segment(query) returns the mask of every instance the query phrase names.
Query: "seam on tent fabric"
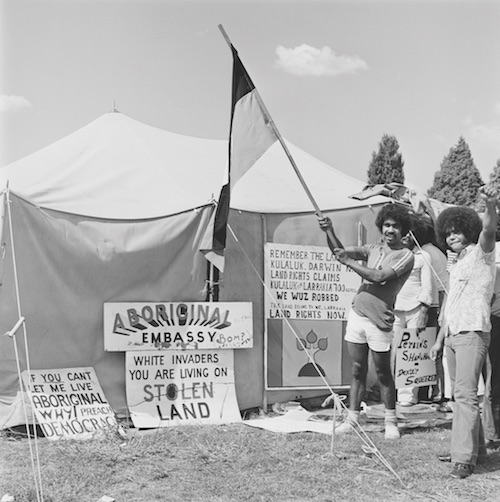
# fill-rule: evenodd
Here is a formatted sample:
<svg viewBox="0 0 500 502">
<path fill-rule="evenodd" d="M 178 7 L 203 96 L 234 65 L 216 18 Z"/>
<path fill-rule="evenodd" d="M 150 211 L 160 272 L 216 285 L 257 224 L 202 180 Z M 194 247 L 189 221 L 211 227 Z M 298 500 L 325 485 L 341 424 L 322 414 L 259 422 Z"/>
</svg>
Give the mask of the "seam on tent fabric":
<svg viewBox="0 0 500 502">
<path fill-rule="evenodd" d="M 206 208 L 213 206 L 215 204 L 208 202 L 206 204 L 187 209 L 176 213 L 171 213 L 159 216 L 149 218 L 131 219 L 108 218 L 94 216 L 81 213 L 77 213 L 38 205 L 23 197 L 11 190 L 10 193 L 40 211 L 45 213 L 48 211 L 56 212 L 69 215 L 78 216 L 98 221 L 132 222 L 151 221 L 158 220 L 183 214 L 189 213 L 193 211 L 198 212 Z"/>
</svg>

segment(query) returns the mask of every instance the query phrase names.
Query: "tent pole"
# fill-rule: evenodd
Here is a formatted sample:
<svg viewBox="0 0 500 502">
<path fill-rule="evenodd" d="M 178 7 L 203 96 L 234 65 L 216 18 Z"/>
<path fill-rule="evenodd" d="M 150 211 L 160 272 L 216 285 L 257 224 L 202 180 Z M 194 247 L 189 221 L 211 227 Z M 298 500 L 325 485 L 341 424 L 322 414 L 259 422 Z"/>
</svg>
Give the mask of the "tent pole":
<svg viewBox="0 0 500 502">
<path fill-rule="evenodd" d="M 263 344 L 263 365 L 264 369 L 263 382 L 262 409 L 267 413 L 268 401 L 267 397 L 268 379 L 268 363 L 267 359 L 268 347 L 268 332 L 267 321 L 265 313 L 265 297 L 266 293 L 263 289 L 262 303 L 263 319 L 263 333 L 264 337 Z M 264 246 L 267 242 L 267 222 L 265 214 L 261 214 L 262 231 Z M 262 271 L 262 276 L 264 275 L 264 271 Z M 265 266 L 263 263 L 263 269 Z"/>
<path fill-rule="evenodd" d="M 13 222 L 9 182 L 7 182 L 4 201 L 5 207 L 5 212 L 9 227 L 9 233 L 12 257 L 12 264 L 14 276 L 14 283 L 18 315 L 18 320 L 12 329 L 5 334 L 13 340 L 20 390 L 25 420 L 35 486 L 37 500 L 43 502 L 43 493 L 42 480 L 38 447 L 36 421 L 35 414 L 33 410 L 33 430 L 34 452 L 32 445 L 32 438 L 29 426 L 28 412 L 26 404 L 25 393 L 23 389 L 22 375 L 20 358 L 18 349 L 16 332 L 22 325 L 26 364 L 26 370 L 28 374 L 28 387 L 31 391 L 31 366 L 28 347 L 27 331 L 25 322 L 25 318 L 22 314 L 18 272 L 14 239 Z"/>
</svg>

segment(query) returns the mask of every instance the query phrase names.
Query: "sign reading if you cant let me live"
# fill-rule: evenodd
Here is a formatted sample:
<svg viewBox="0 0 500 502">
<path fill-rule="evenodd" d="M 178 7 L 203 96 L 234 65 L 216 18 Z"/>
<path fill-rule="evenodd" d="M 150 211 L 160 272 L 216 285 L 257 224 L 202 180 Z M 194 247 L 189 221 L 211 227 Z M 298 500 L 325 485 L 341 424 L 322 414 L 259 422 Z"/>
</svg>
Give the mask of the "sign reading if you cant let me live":
<svg viewBox="0 0 500 502">
<path fill-rule="evenodd" d="M 106 351 L 150 350 L 225 349 L 252 348 L 253 342 L 252 302 L 142 302 L 140 303 L 104 303 L 104 342 Z"/>
</svg>

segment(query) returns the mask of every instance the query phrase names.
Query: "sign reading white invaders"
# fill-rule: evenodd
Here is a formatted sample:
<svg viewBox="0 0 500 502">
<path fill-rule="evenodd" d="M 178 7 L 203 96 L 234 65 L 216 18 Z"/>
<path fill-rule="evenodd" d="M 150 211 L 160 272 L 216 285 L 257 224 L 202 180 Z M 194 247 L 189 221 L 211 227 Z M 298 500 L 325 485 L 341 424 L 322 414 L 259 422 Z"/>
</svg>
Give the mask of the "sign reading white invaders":
<svg viewBox="0 0 500 502">
<path fill-rule="evenodd" d="M 114 429 L 118 427 L 114 413 L 107 401 L 92 366 L 72 368 L 31 370 L 31 379 L 27 371 L 22 372 L 23 384 L 29 396 L 35 416 L 46 437 L 51 440 L 66 439 L 89 439 L 98 431 Z"/>
<path fill-rule="evenodd" d="M 135 428 L 155 428 L 182 425 L 205 424 L 218 424 L 240 422 L 241 418 L 236 397 L 233 366 L 234 354 L 233 350 L 171 351 L 126 351 L 126 390 L 128 407 Z"/>
</svg>

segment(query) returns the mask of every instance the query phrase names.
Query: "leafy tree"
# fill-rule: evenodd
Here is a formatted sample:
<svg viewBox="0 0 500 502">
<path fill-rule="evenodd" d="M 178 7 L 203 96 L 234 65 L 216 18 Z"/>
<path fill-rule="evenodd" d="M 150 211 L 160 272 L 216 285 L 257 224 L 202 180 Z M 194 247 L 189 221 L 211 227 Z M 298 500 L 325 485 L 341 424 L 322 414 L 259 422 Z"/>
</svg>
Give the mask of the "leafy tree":
<svg viewBox="0 0 500 502">
<path fill-rule="evenodd" d="M 435 173 L 433 186 L 428 191 L 428 196 L 446 203 L 475 207 L 478 199 L 478 188 L 484 184 L 480 174 L 474 163 L 469 147 L 462 136 L 460 137 L 457 145 L 451 148 L 447 156 L 445 156 L 441 164 L 440 171 Z"/>
<path fill-rule="evenodd" d="M 371 161 L 367 172 L 369 185 L 384 184 L 394 182 L 404 184 L 404 174 L 403 170 L 404 162 L 401 153 L 399 153 L 399 145 L 396 137 L 384 134 L 379 144 L 378 152 L 373 151 Z"/>
<path fill-rule="evenodd" d="M 498 159 L 495 167 L 490 175 L 490 179 L 489 184 L 493 186 L 497 191 L 499 194 L 500 192 L 500 159 Z M 496 232 L 496 240 L 500 242 L 500 220 L 498 221 Z"/>
<path fill-rule="evenodd" d="M 496 165 L 493 169 L 492 173 L 490 175 L 490 179 L 489 184 L 492 185 L 500 194 L 500 159 L 498 159 Z"/>
</svg>

